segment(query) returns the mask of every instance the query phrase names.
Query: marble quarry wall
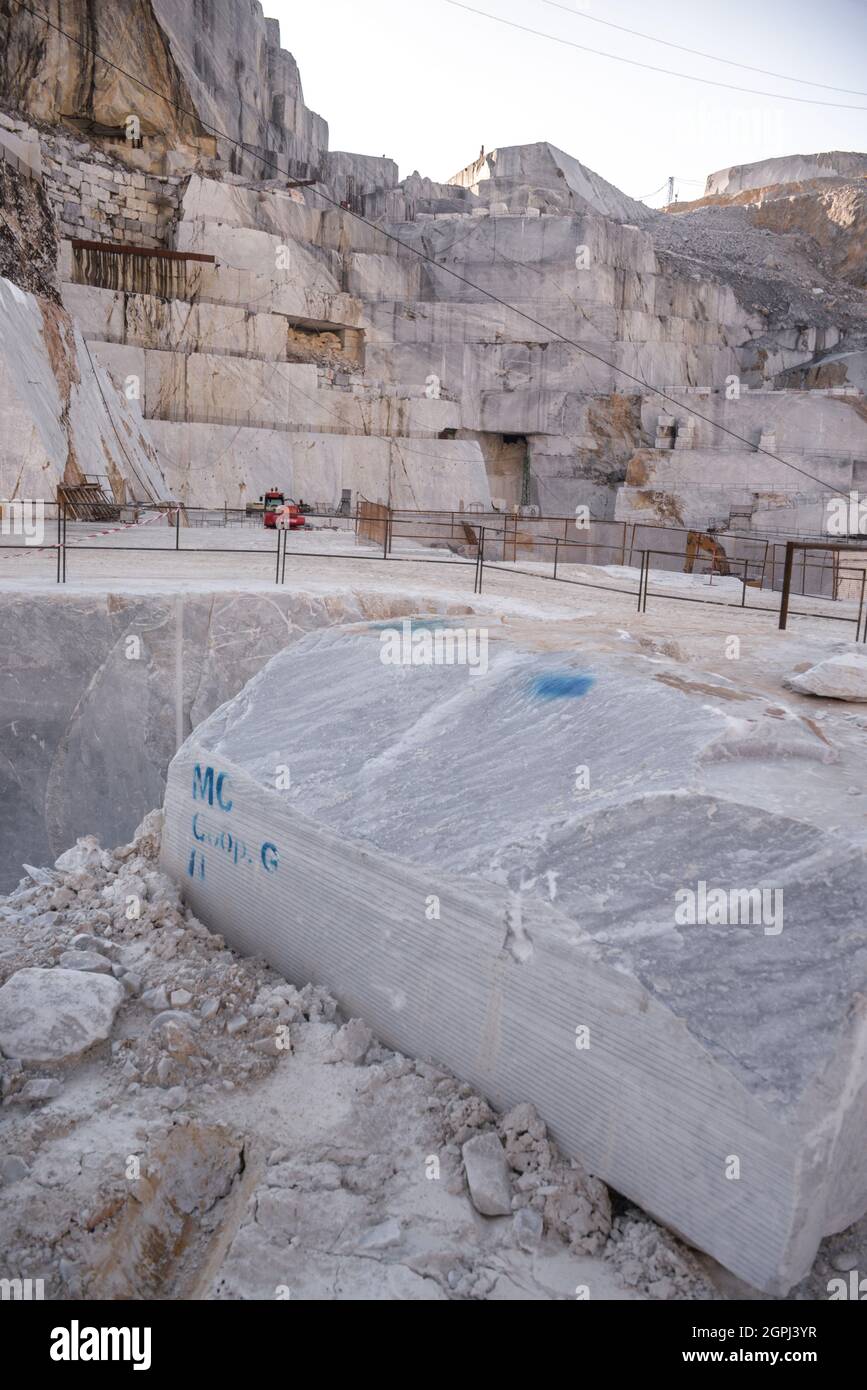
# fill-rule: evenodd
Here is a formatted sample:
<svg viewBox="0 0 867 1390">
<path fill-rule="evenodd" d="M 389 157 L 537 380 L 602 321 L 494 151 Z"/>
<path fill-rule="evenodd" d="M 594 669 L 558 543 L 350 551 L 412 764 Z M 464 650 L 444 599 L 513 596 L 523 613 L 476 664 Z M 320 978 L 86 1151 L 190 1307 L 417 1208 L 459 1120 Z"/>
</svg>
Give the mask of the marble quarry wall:
<svg viewBox="0 0 867 1390">
<path fill-rule="evenodd" d="M 305 106 L 298 68 L 290 54 L 280 47 L 278 22 L 265 18 L 259 0 L 133 0 L 122 6 L 74 0 L 48 6 L 54 23 L 79 42 L 73 42 L 7 0 L 0 4 L 0 44 L 8 54 L 0 70 L 0 103 L 50 124 L 77 124 L 85 136 L 94 134 L 136 167 L 167 173 L 191 167 L 197 159 L 214 160 L 233 171 L 261 177 L 265 158 L 299 179 L 320 171 L 328 145 L 327 123 Z M 141 145 L 133 150 L 125 139 L 125 122 L 131 114 L 139 121 Z M 93 47 L 118 67 L 106 69 L 90 55 Z M 130 70 L 129 53 L 135 53 L 134 75 L 127 77 L 119 68 Z M 232 139 L 252 148 L 243 156 Z"/>
<path fill-rule="evenodd" d="M 740 279 L 705 251 L 714 244 L 702 222 L 673 250 L 664 215 L 653 213 L 549 141 L 485 151 L 444 185 L 413 173 L 402 181 L 391 159 L 328 149 L 327 124 L 305 105 L 297 66 L 256 0 L 219 0 L 203 5 L 170 0 L 136 0 L 123 25 L 107 5 L 76 0 L 63 8 L 63 24 L 85 44 L 84 51 L 9 4 L 0 3 L 0 34 L 9 54 L 0 83 L 1 127 L 39 156 L 62 307 L 97 363 L 111 412 L 135 416 L 135 434 L 168 492 L 190 505 L 244 505 L 271 484 L 335 507 L 344 492 L 399 506 L 524 505 L 560 516 L 585 503 L 600 520 L 647 506 L 635 493 L 636 459 L 656 450 L 656 426 L 641 403 L 652 387 L 685 401 L 695 392 L 723 400 L 731 384 L 801 392 L 804 440 L 822 432 L 821 406 L 813 388 L 867 386 L 867 358 L 852 322 L 865 306 L 806 289 L 790 302 Z M 736 196 L 759 180 L 854 179 L 863 155 L 798 156 L 710 177 L 714 193 Z M 727 513 L 685 475 L 655 490 L 703 527 Z M 141 80 L 169 97 L 164 101 L 88 57 L 87 42 L 116 59 L 128 51 L 132 24 Z M 859 454 L 857 411 L 830 444 L 810 444 L 842 464 Z M 797 530 L 812 516 L 816 497 L 792 475 L 786 498 Z M 768 263 L 788 265 L 789 229 L 765 230 Z M 76 240 L 173 253 L 149 258 L 73 245 Z M 71 466 L 61 447 L 43 473 L 48 487 Z M 693 447 L 718 452 L 733 442 L 698 431 Z M 122 464 L 127 495 L 150 496 L 129 465 Z M 105 473 L 103 456 L 79 459 L 84 472 Z M 744 488 L 732 483 L 730 502 L 742 508 Z M 128 116 L 135 116 L 137 139 L 127 139 Z M 23 271 L 12 282 L 33 293 Z M 675 408 L 656 397 L 657 414 Z"/>
<path fill-rule="evenodd" d="M 849 177 L 863 177 L 867 172 L 867 154 L 837 151 L 828 153 L 786 156 L 729 168 L 708 175 L 705 187 L 705 194 L 734 194 L 778 184 L 793 183 L 820 178 Z"/>
<path fill-rule="evenodd" d="M 166 500 L 170 494 L 156 453 L 135 403 L 116 391 L 106 370 L 91 361 L 80 333 L 62 307 L 23 290 L 6 278 L 0 278 L 0 313 L 4 327 L 0 339 L 0 499 L 51 499 L 59 482 L 80 483 L 87 474 L 97 473 L 108 478 L 110 492 L 119 500 L 135 497 L 148 501 Z"/>
<path fill-rule="evenodd" d="M 41 141 L 45 187 L 54 211 L 58 229 L 62 237 L 111 242 L 133 241 L 137 246 L 162 248 L 168 244 L 170 224 L 177 215 L 182 179 L 178 176 L 166 175 L 158 177 L 125 167 L 119 159 L 82 141 L 63 137 L 42 135 Z"/>
<path fill-rule="evenodd" d="M 136 375 L 164 470 L 186 502 L 207 504 L 218 481 L 197 451 L 202 425 L 225 427 L 228 456 L 236 452 L 228 431 L 236 426 L 314 436 L 340 435 L 347 460 L 342 482 L 357 496 L 372 486 L 358 451 L 357 436 L 377 436 L 386 456 L 398 441 L 412 473 L 409 489 L 389 494 L 386 473 L 371 498 L 405 506 L 412 495 L 445 508 L 504 495 L 485 475 L 483 462 L 514 435 L 527 437 L 529 495 L 517 497 L 559 513 L 590 497 L 609 511 L 614 500 L 606 470 L 617 467 L 631 443 L 616 372 L 556 339 L 557 331 L 591 345 L 640 379 L 666 384 L 693 375 L 722 382 L 736 364 L 732 349 L 721 343 L 713 319 L 746 320 L 730 293 L 720 286 L 689 285 L 660 274 L 647 235 L 594 214 L 542 220 L 511 216 L 409 223 L 398 228 L 402 241 L 436 258 L 430 265 L 338 212 L 311 208 L 276 190 L 256 191 L 193 175 L 184 191 L 173 236 L 174 249 L 216 256 L 216 265 L 191 265 L 171 307 L 159 295 L 107 289 L 98 281 L 115 277 L 117 268 L 61 253 L 61 272 L 67 301 L 83 326 L 96 356 L 121 380 Z M 293 462 L 300 440 L 263 440 L 255 452 L 286 456 L 280 478 L 290 490 L 337 502 L 331 472 L 318 488 L 295 476 Z M 511 303 L 532 317 L 542 312 L 548 328 L 536 328 L 514 310 L 499 310 L 481 291 L 502 292 L 504 265 L 509 265 Z M 248 498 L 259 494 L 253 472 L 236 480 Z M 586 247 L 593 264 L 576 271 L 577 247 Z M 481 288 L 470 289 L 445 270 L 449 266 Z M 178 476 L 177 459 L 190 460 L 186 479 Z M 441 434 L 460 431 L 461 448 Z M 616 417 L 612 429 L 597 421 L 606 414 Z"/>
<path fill-rule="evenodd" d="M 117 500 L 159 501 L 170 495 L 137 401 L 117 389 L 109 373 L 93 359 L 79 326 L 62 302 L 57 265 L 57 227 L 48 151 L 37 145 L 44 168 L 35 178 L 35 166 L 0 159 L 0 200 L 4 212 L 0 227 L 0 501 L 53 499 L 58 482 L 77 483 L 87 475 L 100 474 Z M 33 146 L 30 129 L 18 122 L 10 133 L 27 149 Z"/>
<path fill-rule="evenodd" d="M 573 209 L 591 211 L 624 222 L 646 223 L 652 215 L 646 205 L 630 198 L 570 155 L 546 142 L 531 145 L 504 147 L 492 150 L 454 176 L 451 182 L 459 187 L 470 189 L 489 210 L 500 204 L 503 211 L 560 212 Z"/>
<path fill-rule="evenodd" d="M 672 522 L 703 530 L 709 525 L 719 530 L 824 534 L 828 525 L 830 500 L 867 485 L 867 413 L 861 393 L 853 386 L 804 392 L 744 389 L 737 399 L 727 399 L 722 392 L 673 396 L 661 413 L 655 399 L 646 397 L 642 409 L 642 430 L 654 446 L 638 450 L 628 464 L 625 483 L 617 495 L 617 520 Z M 729 434 L 714 428 L 717 423 Z"/>
</svg>

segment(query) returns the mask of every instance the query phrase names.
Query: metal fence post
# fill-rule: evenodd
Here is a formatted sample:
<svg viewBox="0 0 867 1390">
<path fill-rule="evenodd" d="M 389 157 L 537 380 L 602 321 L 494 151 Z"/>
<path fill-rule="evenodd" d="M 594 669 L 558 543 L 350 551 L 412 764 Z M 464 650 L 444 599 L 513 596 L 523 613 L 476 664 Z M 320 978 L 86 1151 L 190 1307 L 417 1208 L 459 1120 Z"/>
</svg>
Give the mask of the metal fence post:
<svg viewBox="0 0 867 1390">
<path fill-rule="evenodd" d="M 283 535 L 282 529 L 278 526 L 276 527 L 277 535 L 277 550 L 275 583 L 280 584 L 280 579 L 281 544 Z"/>
<path fill-rule="evenodd" d="M 765 539 L 761 576 L 760 589 L 764 590 L 765 586 L 766 572 L 768 556 L 769 542 Z M 773 572 L 772 575 L 772 582 L 771 587 L 773 587 Z"/>
<path fill-rule="evenodd" d="M 794 554 L 794 543 L 787 540 L 784 565 L 783 584 L 779 617 L 779 630 L 785 630 L 787 623 Z"/>
<path fill-rule="evenodd" d="M 555 551 L 554 564 L 553 577 L 556 581 L 557 575 L 559 546 L 560 542 L 558 537 L 555 540 Z"/>
</svg>

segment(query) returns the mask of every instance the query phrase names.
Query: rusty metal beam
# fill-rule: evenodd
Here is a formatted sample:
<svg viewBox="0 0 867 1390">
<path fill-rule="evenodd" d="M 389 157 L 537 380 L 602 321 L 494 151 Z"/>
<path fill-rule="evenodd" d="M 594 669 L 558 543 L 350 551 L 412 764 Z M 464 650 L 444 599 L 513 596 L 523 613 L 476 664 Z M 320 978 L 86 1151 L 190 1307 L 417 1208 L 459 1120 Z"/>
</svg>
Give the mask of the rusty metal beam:
<svg viewBox="0 0 867 1390">
<path fill-rule="evenodd" d="M 74 238 L 70 241 L 73 249 L 92 250 L 110 254 L 123 255 L 132 255 L 151 258 L 157 258 L 175 261 L 190 261 L 216 264 L 216 258 L 212 255 L 197 253 L 141 247 L 129 244 L 96 241 Z"/>
</svg>

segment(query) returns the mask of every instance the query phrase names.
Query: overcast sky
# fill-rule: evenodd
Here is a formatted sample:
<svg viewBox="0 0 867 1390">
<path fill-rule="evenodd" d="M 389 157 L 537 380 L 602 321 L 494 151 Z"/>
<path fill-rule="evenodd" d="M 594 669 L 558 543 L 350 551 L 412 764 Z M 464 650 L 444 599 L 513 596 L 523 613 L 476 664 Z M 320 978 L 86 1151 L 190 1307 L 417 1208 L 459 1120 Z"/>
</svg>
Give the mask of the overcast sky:
<svg viewBox="0 0 867 1390">
<path fill-rule="evenodd" d="M 467 0 L 472 7 L 560 39 L 694 77 L 779 94 L 765 97 L 645 70 L 523 32 L 440 0 L 264 0 L 265 14 L 280 19 L 282 43 L 299 62 L 306 102 L 330 123 L 330 148 L 392 157 L 404 177 L 414 170 L 443 181 L 487 149 L 548 139 L 634 197 L 645 197 L 675 174 L 681 199 L 697 196 L 708 172 L 786 153 L 867 149 L 867 94 L 867 13 L 867 0 L 564 0 L 559 8 L 543 0 Z M 779 74 L 856 91 L 854 95 L 748 71 L 670 48 L 593 21 L 603 19 L 673 43 Z M 844 109 L 780 99 L 781 94 L 862 109 Z M 665 200 L 658 193 L 646 200 L 657 207 Z"/>
</svg>

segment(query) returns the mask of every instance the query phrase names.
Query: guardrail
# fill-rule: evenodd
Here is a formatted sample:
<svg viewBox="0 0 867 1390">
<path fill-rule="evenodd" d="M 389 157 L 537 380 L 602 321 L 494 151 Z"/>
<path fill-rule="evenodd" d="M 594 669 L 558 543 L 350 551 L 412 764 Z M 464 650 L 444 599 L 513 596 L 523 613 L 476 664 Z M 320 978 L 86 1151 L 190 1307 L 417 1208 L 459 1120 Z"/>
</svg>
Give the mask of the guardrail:
<svg viewBox="0 0 867 1390">
<path fill-rule="evenodd" d="M 404 554 L 395 553 L 395 543 L 411 537 L 395 533 L 401 518 L 385 505 L 362 500 L 353 513 L 307 509 L 305 514 L 312 522 L 337 523 L 338 530 L 355 528 L 355 542 L 367 540 L 369 551 L 308 549 L 288 545 L 288 528 L 276 527 L 273 546 L 183 545 L 183 534 L 190 528 L 262 527 L 262 511 L 237 508 L 190 508 L 178 503 L 136 505 L 134 520 L 95 530 L 82 536 L 69 535 L 69 515 L 62 505 L 55 506 L 56 540 L 40 545 L 0 546 L 0 554 L 56 552 L 56 583 L 68 582 L 70 552 L 161 554 L 254 556 L 273 564 L 274 584 L 285 585 L 287 564 L 293 558 L 382 563 L 424 563 L 474 569 L 473 593 L 482 594 L 486 572 L 525 576 L 531 579 L 622 594 L 637 600 L 639 614 L 647 613 L 648 599 L 706 604 L 770 613 L 771 607 L 747 602 L 749 588 L 768 590 L 769 546 L 767 542 L 752 556 L 724 556 L 689 548 L 690 532 L 669 527 L 666 537 L 676 549 L 643 544 L 635 551 L 632 539 L 621 536 L 607 546 L 597 540 L 579 541 L 565 535 L 534 534 L 533 549 L 542 555 L 530 570 L 509 559 L 514 537 L 513 519 L 500 516 L 497 523 L 470 524 L 461 513 L 445 513 L 439 521 L 426 513 L 425 527 L 440 527 L 451 532 L 459 522 L 464 531 L 462 546 L 448 557 L 421 554 L 423 547 Z M 740 580 L 740 597 L 733 602 L 691 593 L 651 590 L 653 572 L 679 572 L 707 573 L 711 585 L 715 576 Z M 857 615 L 799 610 L 797 615 L 855 624 L 857 640 L 867 643 L 867 566 L 841 564 L 839 555 L 834 558 L 835 573 L 853 574 L 859 587 Z M 172 534 L 167 545 L 111 544 L 96 538 L 163 521 Z M 788 586 L 781 609 L 780 627 L 785 627 L 796 551 L 817 550 L 844 551 L 853 547 L 793 542 L 787 544 Z M 635 570 L 627 560 L 638 554 L 637 577 L 599 574 L 599 551 L 611 553 L 616 569 Z M 575 565 L 588 572 L 564 573 Z"/>
</svg>

